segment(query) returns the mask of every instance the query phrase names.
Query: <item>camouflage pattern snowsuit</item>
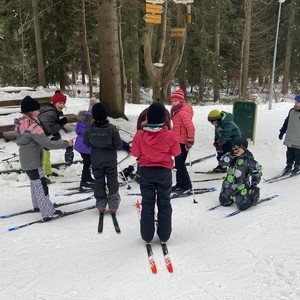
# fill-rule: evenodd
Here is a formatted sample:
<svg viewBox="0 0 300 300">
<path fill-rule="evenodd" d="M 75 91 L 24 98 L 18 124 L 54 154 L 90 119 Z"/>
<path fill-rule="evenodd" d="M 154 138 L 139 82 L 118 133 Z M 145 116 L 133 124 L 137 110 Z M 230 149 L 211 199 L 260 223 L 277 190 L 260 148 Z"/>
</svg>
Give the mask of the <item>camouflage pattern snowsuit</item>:
<svg viewBox="0 0 300 300">
<path fill-rule="evenodd" d="M 230 152 L 220 158 L 220 165 L 223 167 L 229 167 L 226 178 L 223 182 L 219 198 L 220 204 L 224 206 L 228 206 L 235 202 L 239 209 L 244 210 L 248 208 L 253 205 L 254 201 L 259 198 L 259 189 L 257 186 L 261 180 L 262 172 L 262 166 L 254 159 L 253 155 L 250 151 L 246 150 L 240 157 L 234 157 Z M 250 189 L 255 192 L 251 195 L 249 193 Z"/>
</svg>

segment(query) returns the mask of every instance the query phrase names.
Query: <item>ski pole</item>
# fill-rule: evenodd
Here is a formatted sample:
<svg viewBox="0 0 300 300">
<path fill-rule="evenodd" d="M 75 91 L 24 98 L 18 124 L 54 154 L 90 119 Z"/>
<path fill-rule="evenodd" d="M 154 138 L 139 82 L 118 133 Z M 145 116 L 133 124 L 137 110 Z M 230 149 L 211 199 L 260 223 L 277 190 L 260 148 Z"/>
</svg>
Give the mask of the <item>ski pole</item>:
<svg viewBox="0 0 300 300">
<path fill-rule="evenodd" d="M 128 134 L 132 137 L 134 136 L 134 134 L 121 128 L 119 130 L 124 132 Z"/>
<path fill-rule="evenodd" d="M 189 162 L 189 166 L 190 172 L 191 181 L 193 184 L 192 175 L 192 167 L 191 158 L 190 151 L 188 151 Z M 198 203 L 195 199 L 195 193 L 194 188 L 192 183 L 193 202 L 193 203 L 197 204 Z"/>
<path fill-rule="evenodd" d="M 128 180 L 123 171 L 121 168 L 120 163 L 118 163 L 118 166 L 123 177 L 127 184 L 127 189 L 130 190 L 131 188 L 131 187 Z"/>
</svg>

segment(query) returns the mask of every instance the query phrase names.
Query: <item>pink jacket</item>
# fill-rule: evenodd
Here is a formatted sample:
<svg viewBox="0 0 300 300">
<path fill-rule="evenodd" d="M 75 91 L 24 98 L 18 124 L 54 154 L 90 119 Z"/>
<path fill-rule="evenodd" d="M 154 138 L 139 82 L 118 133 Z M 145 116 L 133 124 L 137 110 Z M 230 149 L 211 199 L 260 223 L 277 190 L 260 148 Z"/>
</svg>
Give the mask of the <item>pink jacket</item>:
<svg viewBox="0 0 300 300">
<path fill-rule="evenodd" d="M 173 161 L 172 156 L 178 156 L 181 152 L 179 144 L 175 134 L 172 130 L 168 130 L 167 126 L 160 128 L 157 127 L 153 128 L 145 127 L 144 129 L 138 130 L 133 139 L 131 150 L 132 155 L 139 159 L 139 163 L 141 167 L 147 167 L 160 166 L 169 169 L 173 169 Z"/>
<path fill-rule="evenodd" d="M 178 110 L 174 112 L 172 112 L 173 130 L 176 134 L 177 138 L 181 144 L 187 144 L 187 142 L 194 142 L 195 132 L 195 128 L 192 120 L 193 116 L 193 109 L 191 105 L 186 103 L 184 103 L 182 107 Z"/>
</svg>

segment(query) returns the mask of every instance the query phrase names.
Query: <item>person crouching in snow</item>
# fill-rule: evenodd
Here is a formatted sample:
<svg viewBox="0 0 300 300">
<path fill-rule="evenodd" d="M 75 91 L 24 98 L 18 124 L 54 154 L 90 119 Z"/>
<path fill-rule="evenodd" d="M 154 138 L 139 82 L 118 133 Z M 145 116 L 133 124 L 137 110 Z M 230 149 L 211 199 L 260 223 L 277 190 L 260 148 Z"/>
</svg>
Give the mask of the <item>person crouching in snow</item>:
<svg viewBox="0 0 300 300">
<path fill-rule="evenodd" d="M 142 197 L 142 206 L 140 228 L 142 238 L 146 243 L 150 243 L 154 237 L 155 227 L 154 219 L 155 199 L 157 199 L 158 215 L 158 223 L 157 232 L 158 236 L 162 242 L 166 242 L 170 237 L 172 229 L 171 221 L 172 211 L 170 200 L 170 196 L 172 185 L 172 175 L 173 161 L 172 156 L 178 156 L 181 152 L 179 143 L 174 132 L 170 130 L 164 125 L 165 119 L 165 108 L 163 104 L 156 102 L 150 105 L 147 115 L 147 126 L 140 130 L 138 130 L 133 139 L 131 151 L 132 155 L 138 158 L 141 169 L 140 180 L 140 186 Z"/>
<path fill-rule="evenodd" d="M 120 199 L 119 192 L 118 173 L 117 150 L 121 149 L 123 144 L 118 131 L 115 126 L 109 123 L 106 107 L 101 103 L 96 103 L 92 109 L 92 114 L 94 121 L 91 126 L 86 129 L 84 135 L 83 142 L 86 146 L 91 148 L 91 155 L 92 171 L 95 179 L 94 188 L 94 195 L 96 199 L 96 205 L 100 213 L 101 212 L 105 212 L 107 203 L 111 212 L 116 212 L 119 207 Z M 106 184 L 108 189 L 108 193 L 106 190 Z"/>
<path fill-rule="evenodd" d="M 260 190 L 257 186 L 261 180 L 262 174 L 262 167 L 254 158 L 252 153 L 248 150 L 248 140 L 242 138 L 235 141 L 232 151 L 227 153 L 219 159 L 220 167 L 228 167 L 226 179 L 223 182 L 219 198 L 220 204 L 224 206 L 229 206 L 235 202 L 239 210 L 244 210 L 256 204 L 260 195 Z"/>
<path fill-rule="evenodd" d="M 286 118 L 282 127 L 280 130 L 279 138 L 281 141 L 285 133 L 286 134 L 285 138 L 284 143 L 287 147 L 286 157 L 286 161 L 287 165 L 283 171 L 283 175 L 291 173 L 292 175 L 296 175 L 300 173 L 300 95 L 295 96 L 295 104 L 293 108 L 289 112 L 287 118 Z M 293 167 L 294 164 L 294 169 Z"/>
<path fill-rule="evenodd" d="M 32 204 L 35 211 L 40 211 L 44 221 L 49 221 L 54 215 L 63 215 L 62 211 L 55 209 L 49 198 L 49 193 L 47 183 L 43 173 L 43 152 L 44 148 L 51 149 L 65 149 L 70 146 L 73 146 L 73 140 L 50 140 L 46 135 L 42 127 L 40 121 L 36 118 L 39 114 L 40 104 L 34 99 L 27 95 L 21 102 L 21 109 L 23 116 L 19 119 L 15 119 L 15 130 L 17 133 L 17 144 L 19 147 L 20 166 L 27 174 L 30 180 Z"/>
</svg>

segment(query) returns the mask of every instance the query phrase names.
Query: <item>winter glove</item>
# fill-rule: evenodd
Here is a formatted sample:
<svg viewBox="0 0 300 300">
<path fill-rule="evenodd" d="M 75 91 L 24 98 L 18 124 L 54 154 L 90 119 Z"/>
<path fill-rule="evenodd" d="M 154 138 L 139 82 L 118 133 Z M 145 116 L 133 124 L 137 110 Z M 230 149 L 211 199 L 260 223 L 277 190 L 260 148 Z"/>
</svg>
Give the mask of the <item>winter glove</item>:
<svg viewBox="0 0 300 300">
<path fill-rule="evenodd" d="M 73 148 L 72 146 L 68 146 L 66 149 L 65 156 L 65 162 L 70 165 L 73 163 L 74 155 Z"/>
<path fill-rule="evenodd" d="M 239 148 L 235 149 L 234 148 L 231 152 L 231 153 L 233 157 L 237 157 L 238 156 Z"/>
<path fill-rule="evenodd" d="M 122 150 L 124 150 L 128 153 L 130 153 L 130 147 L 129 143 L 128 143 L 124 141 L 123 140 Z"/>
<path fill-rule="evenodd" d="M 187 144 L 185 144 L 185 149 L 187 152 L 190 151 L 194 143 L 195 142 L 187 142 Z"/>
<path fill-rule="evenodd" d="M 68 123 L 68 121 L 66 117 L 64 117 L 62 118 L 57 122 L 60 124 L 61 128 L 62 127 L 66 124 Z"/>
<path fill-rule="evenodd" d="M 223 144 L 222 144 L 218 142 L 214 142 L 214 144 L 213 144 L 216 149 L 217 153 L 223 153 L 222 147 L 223 149 Z"/>
<path fill-rule="evenodd" d="M 115 126 L 118 131 L 121 130 L 121 126 L 118 124 L 116 125 Z"/>
<path fill-rule="evenodd" d="M 280 130 L 280 133 L 278 137 L 280 141 L 281 140 L 282 140 L 285 133 L 283 132 L 285 131 Z"/>
</svg>

